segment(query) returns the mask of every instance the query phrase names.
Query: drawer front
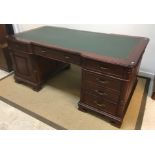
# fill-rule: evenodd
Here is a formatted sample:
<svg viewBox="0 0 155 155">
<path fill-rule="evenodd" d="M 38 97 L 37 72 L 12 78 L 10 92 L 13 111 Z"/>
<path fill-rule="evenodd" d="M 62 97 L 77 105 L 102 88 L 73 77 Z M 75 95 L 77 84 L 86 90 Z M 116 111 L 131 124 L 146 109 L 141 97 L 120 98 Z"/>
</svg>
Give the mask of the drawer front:
<svg viewBox="0 0 155 155">
<path fill-rule="evenodd" d="M 114 76 L 121 78 L 123 78 L 124 68 L 119 66 L 114 65 L 102 62 L 95 61 L 87 59 L 85 60 L 84 58 L 83 63 L 84 66 L 83 67 L 88 69 L 96 71 L 102 73 Z"/>
<path fill-rule="evenodd" d="M 117 103 L 119 101 L 120 95 L 117 91 L 111 90 L 110 89 L 101 87 L 93 84 L 94 83 L 88 83 L 90 84 L 85 84 L 83 90 L 83 91 L 96 96 L 104 98 L 114 103 Z"/>
<path fill-rule="evenodd" d="M 83 73 L 84 83 L 85 83 L 89 85 L 96 85 L 100 87 L 112 89 L 118 92 L 120 92 L 121 86 L 121 81 L 117 79 L 109 77 L 110 76 L 105 76 L 95 73 L 97 74 L 88 71 L 84 71 L 83 69 Z"/>
<path fill-rule="evenodd" d="M 22 52 L 30 53 L 31 51 L 30 45 L 25 43 L 14 41 L 8 41 L 8 45 L 9 49 L 17 51 Z"/>
<path fill-rule="evenodd" d="M 70 53 L 66 52 L 63 52 L 59 51 L 44 47 L 36 46 L 37 45 L 33 46 L 33 51 L 36 55 L 43 56 L 49 58 L 51 58 L 69 63 L 71 63 L 75 64 L 80 65 L 80 55 Z"/>
<path fill-rule="evenodd" d="M 119 105 L 115 104 L 114 104 L 104 99 L 104 98 L 93 95 L 86 93 L 85 93 L 82 100 L 83 103 L 95 108 L 99 110 L 101 110 L 108 113 L 113 114 L 115 114 L 117 109 L 117 106 Z"/>
</svg>

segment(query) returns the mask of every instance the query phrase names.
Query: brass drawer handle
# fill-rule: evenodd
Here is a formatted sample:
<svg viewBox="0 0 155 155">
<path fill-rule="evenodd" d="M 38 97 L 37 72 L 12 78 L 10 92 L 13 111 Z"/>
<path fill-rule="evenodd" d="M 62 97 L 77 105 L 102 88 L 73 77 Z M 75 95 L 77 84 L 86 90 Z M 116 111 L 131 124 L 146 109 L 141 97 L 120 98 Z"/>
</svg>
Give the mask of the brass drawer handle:
<svg viewBox="0 0 155 155">
<path fill-rule="evenodd" d="M 108 68 L 101 66 L 100 65 L 100 69 L 103 70 L 107 70 Z"/>
<path fill-rule="evenodd" d="M 69 56 L 65 56 L 65 59 L 70 59 L 70 57 Z"/>
<path fill-rule="evenodd" d="M 103 84 L 107 84 L 108 82 L 109 81 L 104 81 L 100 80 L 99 82 Z"/>
<path fill-rule="evenodd" d="M 108 94 L 98 91 L 100 90 L 95 90 L 95 92 L 101 96 L 107 96 Z"/>
<path fill-rule="evenodd" d="M 41 51 L 41 53 L 46 53 L 46 51 Z"/>
<path fill-rule="evenodd" d="M 98 101 L 94 101 L 94 103 L 98 106 L 105 108 L 107 106 L 103 103 L 98 103 Z"/>
<path fill-rule="evenodd" d="M 108 82 L 108 81 L 97 78 L 96 79 L 97 81 L 103 84 L 107 84 Z"/>
</svg>

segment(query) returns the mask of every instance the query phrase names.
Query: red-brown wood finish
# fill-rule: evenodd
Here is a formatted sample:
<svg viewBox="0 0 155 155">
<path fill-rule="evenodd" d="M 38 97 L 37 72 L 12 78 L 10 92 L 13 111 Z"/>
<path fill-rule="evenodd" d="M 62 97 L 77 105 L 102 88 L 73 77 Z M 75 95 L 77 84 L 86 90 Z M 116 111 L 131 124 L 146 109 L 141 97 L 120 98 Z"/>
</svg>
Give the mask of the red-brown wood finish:
<svg viewBox="0 0 155 155">
<path fill-rule="evenodd" d="M 32 87 L 36 90 L 40 90 L 42 85 L 46 80 L 49 76 L 49 74 L 54 74 L 59 71 L 69 68 L 69 64 L 73 64 L 78 65 L 82 68 L 82 81 L 80 101 L 78 102 L 79 110 L 88 112 L 93 113 L 109 121 L 116 126 L 120 127 L 123 121 L 124 116 L 135 88 L 137 81 L 137 75 L 142 57 L 149 40 L 144 38 L 143 38 L 139 45 L 135 48 L 133 53 L 130 55 L 128 60 L 119 60 L 102 56 L 98 56 L 95 54 L 85 53 L 85 54 L 75 51 L 54 47 L 47 45 L 47 46 L 18 39 L 17 41 L 15 37 L 7 37 L 10 52 L 11 50 L 12 59 L 15 72 L 15 78 L 17 82 L 24 83 Z"/>
<path fill-rule="evenodd" d="M 7 71 L 9 71 L 9 73 L 12 69 L 12 64 L 10 56 L 10 52 L 8 48 L 6 38 L 5 38 L 8 34 L 6 30 L 5 24 L 0 24 L 0 69 Z"/>
</svg>

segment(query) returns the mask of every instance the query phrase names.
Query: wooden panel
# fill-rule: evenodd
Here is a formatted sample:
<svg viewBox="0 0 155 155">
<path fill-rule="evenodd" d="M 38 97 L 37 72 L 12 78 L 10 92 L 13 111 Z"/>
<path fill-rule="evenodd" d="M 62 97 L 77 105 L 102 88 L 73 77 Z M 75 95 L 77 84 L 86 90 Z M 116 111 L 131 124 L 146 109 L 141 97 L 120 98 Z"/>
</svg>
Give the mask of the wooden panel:
<svg viewBox="0 0 155 155">
<path fill-rule="evenodd" d="M 5 29 L 5 24 L 0 24 L 0 44 L 2 45 L 6 43 L 6 41 L 5 37 L 7 34 L 6 27 Z"/>
<path fill-rule="evenodd" d="M 14 58 L 16 62 L 16 69 L 18 72 L 18 73 L 23 75 L 28 76 L 30 75 L 30 71 L 28 65 L 28 58 L 22 56 L 16 55 L 15 54 Z"/>
<path fill-rule="evenodd" d="M 9 72 L 12 71 L 12 63 L 10 55 L 10 52 L 8 48 L 6 47 L 4 48 L 0 48 L 0 67 L 1 69 Z"/>
<path fill-rule="evenodd" d="M 6 25 L 4 24 L 0 24 L 0 69 L 2 69 L 6 71 L 12 71 L 12 64 L 10 56 L 10 53 L 7 47 L 8 47 L 7 45 L 7 41 L 5 37 L 7 36 L 5 35 L 8 35 L 6 28 Z"/>
<path fill-rule="evenodd" d="M 5 68 L 6 66 L 6 60 L 4 55 L 3 50 L 4 49 L 0 48 L 0 68 Z"/>
<path fill-rule="evenodd" d="M 31 56 L 25 53 L 17 52 L 13 52 L 12 54 L 12 58 L 14 66 L 14 68 L 16 76 L 18 76 L 26 80 L 35 81 L 36 81 L 36 78 L 34 72 L 35 74 L 35 69 L 33 65 L 31 60 Z"/>
</svg>

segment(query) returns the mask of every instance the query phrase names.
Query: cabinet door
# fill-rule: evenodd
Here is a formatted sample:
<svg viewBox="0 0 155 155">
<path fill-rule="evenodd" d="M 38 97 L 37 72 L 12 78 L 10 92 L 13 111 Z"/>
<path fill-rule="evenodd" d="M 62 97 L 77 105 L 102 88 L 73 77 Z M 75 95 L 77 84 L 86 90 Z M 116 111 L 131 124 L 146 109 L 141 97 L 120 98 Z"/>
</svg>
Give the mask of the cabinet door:
<svg viewBox="0 0 155 155">
<path fill-rule="evenodd" d="M 18 52 L 13 51 L 11 54 L 12 57 L 13 65 L 15 72 L 15 76 L 20 78 L 21 79 L 30 81 L 35 82 L 37 81 L 37 78 L 35 70 L 35 66 L 33 60 L 33 56 L 30 54 Z"/>
</svg>

